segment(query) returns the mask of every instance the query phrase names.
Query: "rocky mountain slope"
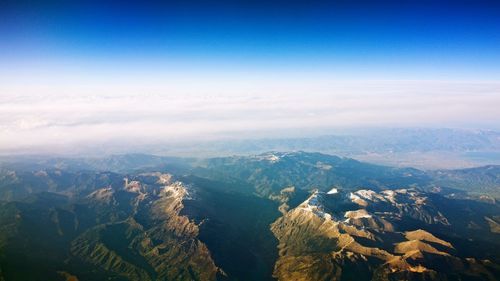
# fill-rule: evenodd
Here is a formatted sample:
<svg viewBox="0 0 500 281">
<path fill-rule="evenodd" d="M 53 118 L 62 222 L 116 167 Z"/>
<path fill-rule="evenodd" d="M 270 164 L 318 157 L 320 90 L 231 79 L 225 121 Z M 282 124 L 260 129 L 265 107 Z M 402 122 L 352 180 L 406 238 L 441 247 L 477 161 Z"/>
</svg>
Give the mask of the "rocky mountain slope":
<svg viewBox="0 0 500 281">
<path fill-rule="evenodd" d="M 150 190 L 137 181 L 128 182 L 124 187 L 125 191 L 137 195 L 129 201 L 133 207 L 131 214 L 126 220 L 97 226 L 88 230 L 71 243 L 71 253 L 81 259 L 103 269 L 134 280 L 151 280 L 155 279 L 166 280 L 215 280 L 216 275 L 219 270 L 212 259 L 206 245 L 198 239 L 199 231 L 198 225 L 191 221 L 188 217 L 180 215 L 183 206 L 182 202 L 188 194 L 186 187 L 180 182 L 170 182 L 170 176 L 159 174 L 158 181 L 162 186 Z M 89 197 L 100 204 L 112 204 L 117 201 L 113 190 L 106 188 L 93 192 Z"/>
<path fill-rule="evenodd" d="M 354 192 L 345 192 L 334 189 L 327 193 L 316 191 L 300 205 L 286 213 L 272 224 L 271 229 L 279 241 L 279 257 L 276 263 L 273 275 L 279 280 L 447 280 L 451 279 L 476 280 L 496 280 L 500 267 L 489 259 L 479 259 L 472 257 L 462 258 L 453 244 L 437 237 L 428 231 L 417 227 L 438 225 L 443 228 L 452 227 L 451 223 L 436 204 L 425 194 L 412 189 L 385 190 L 380 192 L 369 190 L 358 190 Z M 410 229 L 400 222 L 409 220 L 420 222 Z"/>
<path fill-rule="evenodd" d="M 45 237 L 26 233 L 28 225 L 39 218 L 46 219 L 45 226 L 32 224 L 30 228 L 45 229 L 56 233 L 47 234 L 45 244 L 57 243 L 61 248 L 60 255 L 65 257 L 58 270 L 85 277 L 84 269 L 88 267 L 95 269 L 97 276 L 138 280 L 215 280 L 217 274 L 225 274 L 215 264 L 206 245 L 198 239 L 199 233 L 199 225 L 180 213 L 183 208 L 183 201 L 189 194 L 186 186 L 179 182 L 171 181 L 171 175 L 157 174 L 138 175 L 138 179 L 143 178 L 152 183 L 146 184 L 137 180 L 125 181 L 121 187 L 115 188 L 109 186 L 100 188 L 75 202 L 69 203 L 66 197 L 61 196 L 59 206 L 54 206 L 54 201 L 46 209 L 43 203 L 38 206 L 27 205 L 41 213 L 37 214 L 24 210 L 24 206 L 14 202 L 6 203 L 3 207 L 4 212 L 11 210 L 17 220 L 5 225 L 2 234 L 6 234 L 2 243 L 5 247 L 2 252 L 8 256 L 15 246 L 20 246 L 27 242 L 35 249 L 41 247 L 34 244 Z M 26 275 L 16 271 L 13 276 L 7 268 L 4 275 L 35 280 L 40 277 Z M 11 214 L 5 214 L 5 219 L 9 219 Z M 19 237 L 16 233 L 21 233 L 24 237 Z M 26 254 L 31 249 L 27 247 Z"/>
</svg>

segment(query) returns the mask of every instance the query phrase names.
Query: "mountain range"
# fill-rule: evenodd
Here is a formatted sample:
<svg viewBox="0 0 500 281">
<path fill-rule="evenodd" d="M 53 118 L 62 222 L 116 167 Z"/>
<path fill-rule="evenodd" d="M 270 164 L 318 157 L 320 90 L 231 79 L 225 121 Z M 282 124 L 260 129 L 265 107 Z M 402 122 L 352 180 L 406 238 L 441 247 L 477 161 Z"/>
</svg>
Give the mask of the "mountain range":
<svg viewBox="0 0 500 281">
<path fill-rule="evenodd" d="M 397 168 L 366 163 L 348 158 L 308 152 L 269 152 L 250 156 L 236 156 L 201 159 L 165 157 L 139 154 L 121 155 L 103 158 L 65 158 L 23 157 L 2 159 L 0 170 L 0 280 L 496 280 L 500 273 L 500 207 L 498 203 L 500 182 L 499 166 L 491 166 L 454 170 L 425 171 L 412 168 Z"/>
</svg>

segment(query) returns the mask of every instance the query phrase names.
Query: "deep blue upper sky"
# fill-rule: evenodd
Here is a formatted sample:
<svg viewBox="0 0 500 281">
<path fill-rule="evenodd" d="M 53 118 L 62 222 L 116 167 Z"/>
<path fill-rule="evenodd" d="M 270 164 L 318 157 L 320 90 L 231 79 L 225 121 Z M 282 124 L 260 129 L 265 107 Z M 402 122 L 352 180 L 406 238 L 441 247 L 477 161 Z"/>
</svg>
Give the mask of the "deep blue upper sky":
<svg viewBox="0 0 500 281">
<path fill-rule="evenodd" d="M 35 63 L 52 67 L 65 61 L 91 64 L 97 68 L 101 64 L 113 65 L 117 61 L 128 61 L 131 68 L 144 68 L 151 64 L 181 65 L 189 69 L 209 69 L 217 67 L 242 70 L 249 69 L 255 70 L 290 71 L 348 72 L 351 79 L 358 75 L 366 79 L 446 79 L 497 80 L 500 76 L 500 1 L 495 1 L 354 1 L 272 1 L 167 1 L 161 2 L 125 1 L 26 1 L 0 1 L 0 66 L 6 69 L 21 69 Z"/>
</svg>

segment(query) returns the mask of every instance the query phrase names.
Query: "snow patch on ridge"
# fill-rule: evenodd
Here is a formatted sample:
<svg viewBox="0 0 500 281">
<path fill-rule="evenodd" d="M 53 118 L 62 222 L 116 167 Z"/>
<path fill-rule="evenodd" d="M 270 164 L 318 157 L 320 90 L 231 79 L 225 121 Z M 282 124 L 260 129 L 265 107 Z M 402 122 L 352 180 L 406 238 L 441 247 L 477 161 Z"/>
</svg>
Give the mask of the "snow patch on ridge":
<svg viewBox="0 0 500 281">
<path fill-rule="evenodd" d="M 299 206 L 300 209 L 309 212 L 311 212 L 317 216 L 326 220 L 332 220 L 332 215 L 324 211 L 323 208 L 320 203 L 318 197 L 319 192 L 316 189 L 312 195 L 301 204 Z"/>
<path fill-rule="evenodd" d="M 371 218 L 373 216 L 370 214 L 365 210 L 363 209 L 359 209 L 361 210 L 349 211 L 345 212 L 344 217 L 350 219 Z"/>
<path fill-rule="evenodd" d="M 329 194 L 337 194 L 338 193 L 338 189 L 336 188 L 332 188 L 331 190 L 326 193 Z"/>
</svg>

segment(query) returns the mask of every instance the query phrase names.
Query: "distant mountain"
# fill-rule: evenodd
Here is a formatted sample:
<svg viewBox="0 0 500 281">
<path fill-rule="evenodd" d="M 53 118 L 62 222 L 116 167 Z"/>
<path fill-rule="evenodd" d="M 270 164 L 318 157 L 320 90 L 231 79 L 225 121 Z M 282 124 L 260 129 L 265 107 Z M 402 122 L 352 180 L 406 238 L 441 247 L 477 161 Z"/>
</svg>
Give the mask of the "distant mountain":
<svg viewBox="0 0 500 281">
<path fill-rule="evenodd" d="M 456 188 L 473 194 L 480 195 L 488 194 L 496 198 L 500 198 L 500 165 L 488 165 L 488 166 L 465 169 L 451 170 L 441 170 L 430 172 L 436 185 Z"/>
<path fill-rule="evenodd" d="M 435 128 L 367 128 L 355 130 L 325 130 L 312 137 L 290 137 L 234 139 L 213 141 L 199 140 L 192 142 L 168 143 L 143 146 L 138 146 L 133 150 L 158 155 L 166 155 L 183 157 L 183 159 L 175 157 L 154 156 L 140 153 L 108 156 L 112 152 L 99 154 L 95 151 L 88 151 L 88 155 L 94 155 L 90 158 L 86 157 L 69 159 L 60 157 L 56 158 L 36 156 L 17 156 L 0 155 L 0 167 L 6 163 L 19 163 L 18 168 L 25 167 L 29 164 L 32 168 L 50 165 L 55 168 L 59 167 L 74 168 L 76 172 L 85 169 L 101 169 L 105 171 L 124 172 L 129 172 L 133 169 L 149 169 L 155 166 L 173 165 L 182 168 L 193 163 L 193 158 L 207 158 L 236 155 L 243 156 L 261 154 L 270 151 L 296 151 L 317 152 L 351 158 L 384 165 L 402 167 L 411 167 L 423 169 L 454 169 L 488 165 L 500 165 L 500 132 L 491 130 Z"/>
<path fill-rule="evenodd" d="M 45 192 L 51 192 L 73 196 L 84 195 L 98 188 L 105 186 L 118 186 L 122 184 L 123 180 L 123 176 L 115 173 L 107 172 L 84 171 L 76 172 L 69 171 L 62 169 L 42 169 L 33 171 L 19 170 L 0 170 L 0 200 L 4 200 L 15 201 L 24 199 L 34 194 Z"/>
<path fill-rule="evenodd" d="M 489 130 L 448 129 L 416 128 L 406 128 L 394 129 L 381 128 L 375 129 L 354 130 L 313 137 L 296 137 L 218 141 L 192 144 L 185 144 L 181 147 L 173 146 L 164 151 L 170 155 L 188 155 L 194 151 L 198 156 L 211 157 L 221 155 L 239 155 L 258 154 L 270 151 L 299 151 L 318 152 L 343 156 L 391 166 L 416 167 L 426 169 L 440 169 L 461 168 L 492 164 L 500 164 L 500 132 Z"/>
<path fill-rule="evenodd" d="M 381 128 L 356 131 L 335 135 L 325 135 L 316 137 L 296 138 L 244 140 L 238 141 L 213 143 L 215 149 L 222 151 L 230 151 L 234 153 L 260 153 L 271 150 L 286 151 L 295 151 L 299 150 L 325 152 L 341 154 L 356 154 L 369 152 L 374 153 L 422 152 L 435 151 L 463 152 L 472 151 L 500 151 L 500 132 L 488 130 L 447 129 L 415 128 L 385 129 Z"/>
<path fill-rule="evenodd" d="M 83 183 L 96 175 L 95 171 L 101 172 L 99 176 L 103 182 L 114 174 L 115 178 L 106 180 L 116 183 L 120 181 L 120 174 L 161 171 L 183 175 L 192 174 L 216 180 L 229 181 L 250 184 L 255 187 L 255 192 L 263 196 L 275 194 L 285 187 L 294 186 L 303 190 L 319 189 L 326 190 L 333 186 L 348 188 L 365 188 L 377 189 L 396 188 L 402 186 L 411 186 L 455 196 L 464 197 L 466 193 L 476 196 L 486 195 L 491 198 L 500 198 L 499 189 L 500 185 L 498 165 L 490 165 L 468 169 L 438 170 L 425 171 L 412 168 L 398 168 L 358 161 L 351 158 L 334 156 L 325 154 L 298 151 L 296 152 L 269 152 L 248 156 L 233 156 L 202 159 L 169 157 L 138 154 L 115 155 L 101 158 L 58 158 L 36 157 L 4 158 L 0 163 L 0 198 L 8 196 L 15 199 L 37 191 L 53 191 L 66 188 L 72 185 L 78 185 L 79 189 L 92 188 Z M 55 186 L 62 181 L 66 186 Z M 21 177 L 15 176 L 22 173 Z"/>
<path fill-rule="evenodd" d="M 100 157 L 78 158 L 46 157 L 48 156 L 8 156 L 0 157 L 0 168 L 5 167 L 19 171 L 31 171 L 43 169 L 49 169 L 70 171 L 74 172 L 91 171 L 98 171 L 122 173 L 144 171 L 168 169 L 171 170 L 179 171 L 190 166 L 194 159 L 188 158 L 169 157 L 143 154 L 125 154 L 121 155 L 113 155 Z"/>
<path fill-rule="evenodd" d="M 268 196 L 275 193 L 288 186 L 293 186 L 305 190 L 311 190 L 315 188 L 325 191 L 334 186 L 345 188 L 367 187 L 376 189 L 383 188 L 395 188 L 400 186 L 427 185 L 432 179 L 424 172 L 409 168 L 395 168 L 364 163 L 352 159 L 333 156 L 317 153 L 295 152 L 288 153 L 271 152 L 248 157 L 236 157 L 214 158 L 209 159 L 203 164 L 204 170 L 200 169 L 194 171 L 203 176 L 226 181 L 237 180 L 254 185 L 257 193 L 263 196 Z"/>
</svg>

